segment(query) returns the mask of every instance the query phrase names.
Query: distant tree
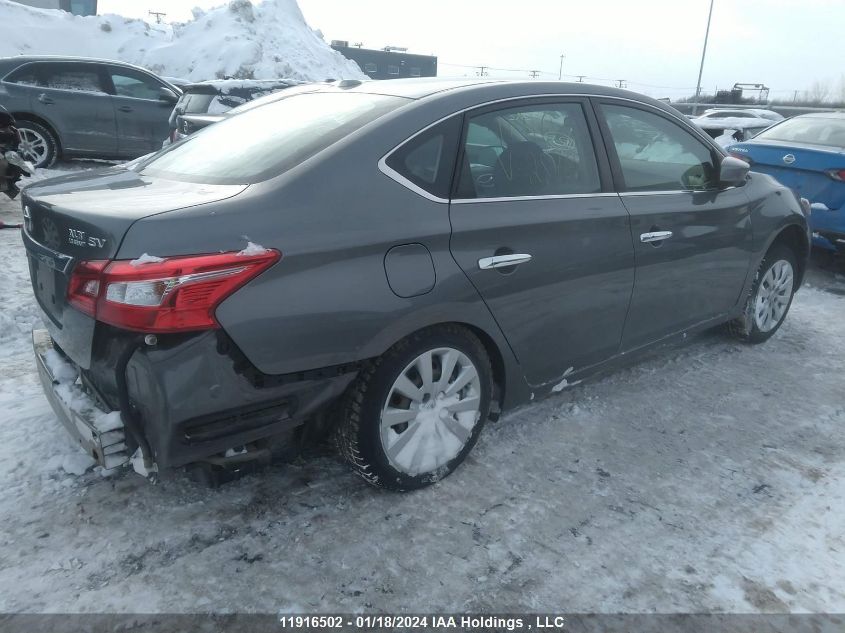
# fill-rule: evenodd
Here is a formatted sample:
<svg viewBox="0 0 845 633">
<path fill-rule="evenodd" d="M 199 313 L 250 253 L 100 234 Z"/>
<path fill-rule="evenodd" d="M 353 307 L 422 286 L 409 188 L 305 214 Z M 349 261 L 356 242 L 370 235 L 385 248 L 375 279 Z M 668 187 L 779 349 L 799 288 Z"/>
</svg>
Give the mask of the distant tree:
<svg viewBox="0 0 845 633">
<path fill-rule="evenodd" d="M 810 89 L 805 92 L 805 99 L 809 102 L 820 105 L 828 101 L 831 96 L 831 86 L 829 81 L 825 80 L 815 80 L 811 85 Z"/>
</svg>

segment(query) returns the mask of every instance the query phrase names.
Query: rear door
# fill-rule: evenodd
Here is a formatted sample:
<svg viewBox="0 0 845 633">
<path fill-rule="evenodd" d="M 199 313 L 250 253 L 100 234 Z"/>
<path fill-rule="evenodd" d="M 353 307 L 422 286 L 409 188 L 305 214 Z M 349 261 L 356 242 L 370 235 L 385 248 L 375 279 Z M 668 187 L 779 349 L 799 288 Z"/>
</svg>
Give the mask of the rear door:
<svg viewBox="0 0 845 633">
<path fill-rule="evenodd" d="M 135 157 L 160 149 L 170 130 L 169 119 L 175 103 L 161 98 L 161 88 L 166 87 L 164 83 L 149 75 L 132 69 L 117 67 L 108 67 L 109 80 L 113 87 L 112 101 L 117 127 L 118 151 L 122 156 Z"/>
<path fill-rule="evenodd" d="M 600 100 L 597 109 L 621 198 L 631 216 L 631 230 L 636 256 L 636 281 L 622 343 L 623 351 L 632 349 L 693 325 L 730 312 L 737 303 L 750 265 L 752 236 L 749 201 L 743 187 L 718 188 L 719 153 L 669 115 L 658 110 L 620 100 Z"/>
<path fill-rule="evenodd" d="M 618 350 L 634 279 L 634 256 L 627 213 L 617 194 L 612 192 L 606 156 L 593 145 L 598 132 L 586 99 L 517 100 L 472 111 L 466 115 L 457 177 L 450 207 L 453 256 L 484 299 L 519 359 L 530 384 L 537 385 L 559 380 L 571 368 L 580 369 L 612 356 Z"/>
<path fill-rule="evenodd" d="M 96 64 L 80 62 L 37 62 L 36 67 L 38 85 L 31 101 L 32 112 L 42 117 L 52 124 L 58 132 L 63 151 L 105 156 L 114 155 L 117 149 L 115 115 L 100 67 Z"/>
</svg>

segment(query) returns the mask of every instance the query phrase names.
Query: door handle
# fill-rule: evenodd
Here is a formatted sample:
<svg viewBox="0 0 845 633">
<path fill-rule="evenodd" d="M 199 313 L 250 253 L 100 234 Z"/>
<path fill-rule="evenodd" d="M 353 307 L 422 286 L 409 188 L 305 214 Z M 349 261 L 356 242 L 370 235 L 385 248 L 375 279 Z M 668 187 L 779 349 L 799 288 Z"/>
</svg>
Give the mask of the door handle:
<svg viewBox="0 0 845 633">
<path fill-rule="evenodd" d="M 43 104 L 49 105 L 54 103 L 53 99 L 49 97 L 44 93 L 41 93 L 38 98 L 38 101 Z"/>
<path fill-rule="evenodd" d="M 533 257 L 529 254 L 508 254 L 478 259 L 478 267 L 483 270 L 515 266 L 530 261 Z"/>
<path fill-rule="evenodd" d="M 133 108 L 127 105 L 122 105 L 117 108 L 122 112 L 126 112 L 124 113 L 132 112 Z"/>
<path fill-rule="evenodd" d="M 673 233 L 672 231 L 654 231 L 641 234 L 640 239 L 642 243 L 659 242 L 668 239 L 672 237 Z"/>
</svg>

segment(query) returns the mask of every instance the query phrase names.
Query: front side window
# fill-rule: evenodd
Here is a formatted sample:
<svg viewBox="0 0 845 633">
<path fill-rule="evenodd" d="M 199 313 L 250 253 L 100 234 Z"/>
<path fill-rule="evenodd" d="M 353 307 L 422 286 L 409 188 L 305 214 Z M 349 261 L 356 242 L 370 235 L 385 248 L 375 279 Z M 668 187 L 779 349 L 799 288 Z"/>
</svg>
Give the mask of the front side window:
<svg viewBox="0 0 845 633">
<path fill-rule="evenodd" d="M 120 96 L 152 100 L 158 100 L 161 85 L 153 79 L 142 74 L 129 70 L 124 70 L 112 70 L 110 73 L 114 86 L 116 95 Z"/>
<path fill-rule="evenodd" d="M 352 92 L 315 92 L 299 94 L 244 112 L 207 127 L 140 164 L 137 169 L 143 173 L 192 182 L 224 184 L 248 184 L 274 177 L 304 161 L 370 122 L 408 102 L 405 98 Z"/>
<path fill-rule="evenodd" d="M 619 161 L 626 189 L 630 191 L 655 191 L 700 190 L 712 188 L 718 184 L 718 178 L 713 153 L 710 148 L 678 125 L 659 115 L 632 107 L 605 104 L 601 106 Z"/>
<path fill-rule="evenodd" d="M 487 112 L 469 117 L 457 194 L 458 198 L 488 198 L 599 193 L 601 188 L 595 154 L 583 110 L 579 103 L 547 105 L 526 105 Z"/>
<path fill-rule="evenodd" d="M 105 93 L 101 84 L 99 71 L 96 67 L 82 64 L 44 64 L 41 70 L 40 85 L 49 88 L 71 91 L 99 93 Z"/>
</svg>

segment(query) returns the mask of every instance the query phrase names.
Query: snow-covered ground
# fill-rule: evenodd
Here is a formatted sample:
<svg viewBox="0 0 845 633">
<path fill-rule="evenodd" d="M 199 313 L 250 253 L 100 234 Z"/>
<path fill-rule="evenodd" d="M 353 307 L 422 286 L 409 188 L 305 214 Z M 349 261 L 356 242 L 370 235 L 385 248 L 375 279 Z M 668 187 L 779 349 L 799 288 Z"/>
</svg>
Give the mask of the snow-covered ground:
<svg viewBox="0 0 845 633">
<path fill-rule="evenodd" d="M 0 524 L 0 612 L 410 611 L 733 612 L 845 612 L 845 401 L 842 384 L 845 373 L 845 278 L 816 269 L 781 331 L 766 345 L 749 348 L 714 332 L 655 354 L 640 363 L 509 414 L 487 427 L 468 461 L 454 475 L 424 491 L 403 496 L 374 490 L 352 475 L 328 452 L 211 490 L 177 476 L 153 485 L 128 470 L 109 477 L 85 469 L 85 459 L 59 426 L 40 390 L 27 337 L 36 316 L 19 235 L 0 230 Z M 0 219 L 20 219 L 17 203 L 0 203 Z"/>
<path fill-rule="evenodd" d="M 111 15 L 81 17 L 57 10 L 36 9 L 5 0 L 0 0 L 0 56 L 53 54 L 86 56 L 121 60 L 143 66 L 161 75 L 198 81 L 223 78 L 254 79 L 290 78 L 303 81 L 321 81 L 326 79 L 367 78 L 357 65 L 329 47 L 319 31 L 312 30 L 306 23 L 296 0 L 232 0 L 206 12 L 195 8 L 194 19 L 184 24 L 152 25 L 140 20 Z"/>
</svg>

